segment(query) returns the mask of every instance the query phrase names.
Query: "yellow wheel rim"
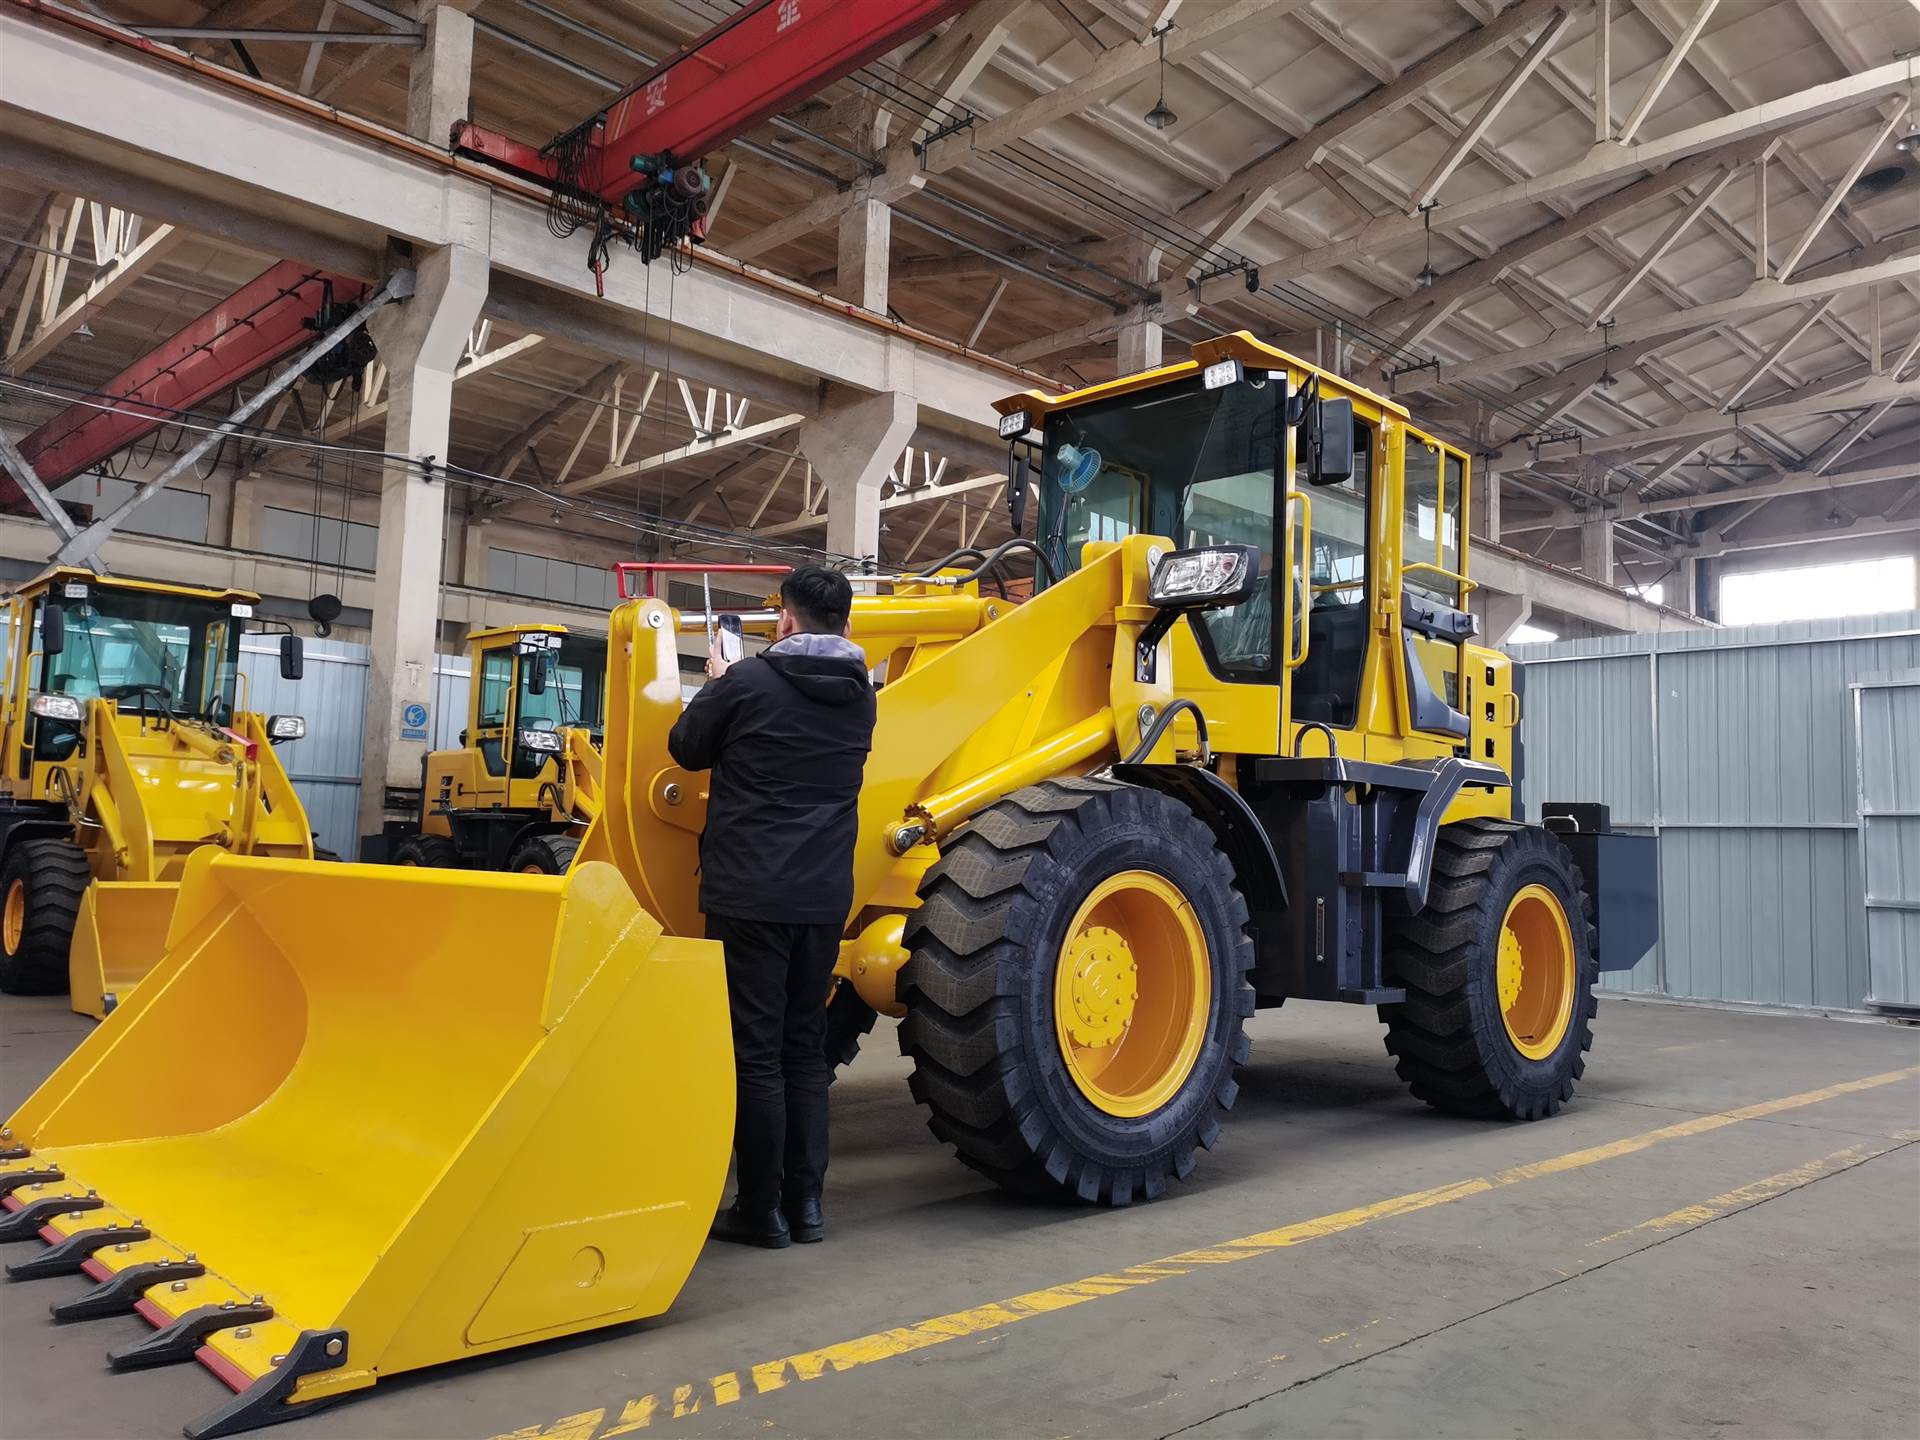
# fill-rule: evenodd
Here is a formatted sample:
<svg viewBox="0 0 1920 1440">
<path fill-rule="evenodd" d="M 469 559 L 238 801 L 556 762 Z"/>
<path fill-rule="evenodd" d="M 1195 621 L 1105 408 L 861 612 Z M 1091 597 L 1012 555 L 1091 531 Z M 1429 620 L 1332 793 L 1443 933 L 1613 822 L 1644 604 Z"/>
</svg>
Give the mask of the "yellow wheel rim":
<svg viewBox="0 0 1920 1440">
<path fill-rule="evenodd" d="M 1500 932 L 1497 968 L 1497 983 L 1504 1027 L 1515 1048 L 1527 1059 L 1540 1060 L 1554 1053 L 1569 1029 L 1576 986 L 1575 956 L 1570 926 L 1559 898 L 1544 885 L 1531 884 L 1518 891 L 1509 903 Z"/>
<path fill-rule="evenodd" d="M 0 931 L 3 931 L 6 951 L 10 954 L 17 952 L 22 941 L 27 908 L 26 888 L 23 879 L 17 877 L 9 886 L 5 896 L 3 913 L 0 917 Z"/>
<path fill-rule="evenodd" d="M 549 873 L 544 866 L 536 862 L 530 862 L 521 867 L 520 874 L 543 875 Z"/>
<path fill-rule="evenodd" d="M 1175 1097 L 1193 1070 L 1205 1039 L 1210 1011 L 1212 975 L 1208 947 L 1190 903 L 1172 882 L 1151 872 L 1130 869 L 1103 880 L 1082 903 L 1068 927 L 1055 971 L 1054 1004 L 1057 1040 L 1074 1084 L 1095 1107 L 1115 1117 L 1136 1117 L 1154 1111 Z"/>
</svg>

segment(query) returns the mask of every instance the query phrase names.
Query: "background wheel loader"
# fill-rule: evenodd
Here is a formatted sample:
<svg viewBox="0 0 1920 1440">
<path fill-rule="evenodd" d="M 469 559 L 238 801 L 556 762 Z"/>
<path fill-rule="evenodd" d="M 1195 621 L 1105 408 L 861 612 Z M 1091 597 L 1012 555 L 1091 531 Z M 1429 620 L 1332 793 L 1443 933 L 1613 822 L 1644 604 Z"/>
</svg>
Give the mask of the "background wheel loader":
<svg viewBox="0 0 1920 1440">
<path fill-rule="evenodd" d="M 75 1011 L 101 1017 L 156 963 L 186 857 L 203 844 L 243 853 L 310 859 L 315 854 L 307 816 L 271 746 L 305 734 L 301 717 L 252 714 L 238 685 L 240 638 L 258 596 L 107 577 L 61 567 L 38 577 L 8 599 L 9 645 L 0 748 L 7 760 L 0 778 L 0 990 L 18 994 L 69 992 Z M 283 636 L 283 673 L 297 679 L 301 662 L 297 637 Z"/>
<path fill-rule="evenodd" d="M 413 825 L 389 824 L 383 835 L 386 858 L 401 865 L 560 874 L 570 865 L 589 824 L 599 811 L 607 643 L 604 637 L 569 632 L 565 626 L 541 624 L 480 630 L 470 637 L 471 680 L 467 718 L 459 749 L 431 752 L 425 761 L 419 819 Z"/>
<path fill-rule="evenodd" d="M 905 578 L 854 602 L 851 627 L 880 683 L 840 976 L 868 1006 L 893 1013 L 933 1130 L 978 1171 L 1019 1192 L 1112 1205 L 1158 1196 L 1219 1138 L 1256 1005 L 1319 998 L 1379 1006 L 1399 1072 L 1427 1103 L 1470 1115 L 1542 1118 L 1566 1103 L 1591 1040 L 1595 972 L 1634 963 L 1654 939 L 1653 841 L 1609 832 L 1597 807 L 1555 806 L 1556 830 L 1511 818 L 1516 702 L 1506 659 L 1469 643 L 1465 457 L 1418 431 L 1401 408 L 1240 334 L 1198 345 L 1192 360 L 1064 396 L 1022 395 L 1003 403 L 1016 520 L 1026 509 L 1025 437 L 1043 423 L 1037 542 L 1018 538 L 967 571 Z M 238 1393 L 187 1433 L 215 1435 L 288 1417 L 404 1370 L 660 1313 L 698 1254 L 727 1169 L 733 1091 L 723 963 L 696 907 L 706 777 L 673 767 L 664 740 L 681 707 L 676 632 L 702 624 L 651 597 L 622 605 L 611 618 L 604 806 L 563 877 L 300 862 L 203 850 L 191 858 L 159 967 L 0 1130 L 0 1237 L 48 1241 L 14 1275 L 85 1271 L 97 1285 L 54 1309 L 69 1319 L 136 1308 L 158 1329 L 113 1357 L 121 1367 L 197 1356 Z M 1011 606 L 980 581 L 1035 551 L 1044 558 L 1034 598 Z M 222 1084 L 208 1086 L 193 1038 L 223 1035 Z"/>
</svg>

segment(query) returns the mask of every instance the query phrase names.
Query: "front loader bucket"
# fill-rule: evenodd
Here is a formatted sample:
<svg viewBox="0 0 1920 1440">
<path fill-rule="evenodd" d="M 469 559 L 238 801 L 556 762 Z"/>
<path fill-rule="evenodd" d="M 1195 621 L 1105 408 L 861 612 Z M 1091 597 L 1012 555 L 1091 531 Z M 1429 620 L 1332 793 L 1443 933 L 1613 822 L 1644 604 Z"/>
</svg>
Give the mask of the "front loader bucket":
<svg viewBox="0 0 1920 1440">
<path fill-rule="evenodd" d="M 172 881 L 142 882 L 92 882 L 83 895 L 70 952 L 70 1005 L 78 1013 L 104 1018 L 161 960 L 179 884 Z"/>
<path fill-rule="evenodd" d="M 724 1182 L 732 1128 L 732 1062 L 720 946 L 665 936 L 612 867 L 588 862 L 557 878 L 238 857 L 208 847 L 190 858 L 162 961 L 0 1130 L 0 1239 L 44 1238 L 50 1247 L 8 1267 L 16 1278 L 83 1271 L 100 1283 L 53 1311 L 62 1320 L 137 1309 L 157 1332 L 111 1356 L 115 1369 L 197 1357 L 238 1393 L 185 1432 L 212 1437 L 284 1418 L 396 1372 L 662 1313 L 676 1295 L 701 1248 Z"/>
</svg>

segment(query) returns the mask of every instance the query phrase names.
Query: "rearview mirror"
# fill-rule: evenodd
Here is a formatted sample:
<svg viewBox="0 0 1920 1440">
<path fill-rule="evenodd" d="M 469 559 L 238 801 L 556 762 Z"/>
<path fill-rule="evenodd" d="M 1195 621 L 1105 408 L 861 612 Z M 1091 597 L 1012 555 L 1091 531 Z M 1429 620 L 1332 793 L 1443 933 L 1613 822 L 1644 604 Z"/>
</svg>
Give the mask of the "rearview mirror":
<svg viewBox="0 0 1920 1440">
<path fill-rule="evenodd" d="M 523 661 L 527 668 L 526 677 L 526 686 L 528 694 L 535 696 L 542 696 L 547 688 L 547 656 L 543 651 L 526 654 Z"/>
<path fill-rule="evenodd" d="M 1310 485 L 1322 486 L 1352 479 L 1354 472 L 1354 408 L 1351 399 L 1320 400 L 1313 406 L 1309 421 L 1308 438 L 1310 450 L 1307 480 Z"/>
<path fill-rule="evenodd" d="M 304 673 L 304 651 L 301 636 L 287 632 L 280 637 L 279 650 L 279 673 L 282 678 L 291 681 L 301 680 Z"/>
<path fill-rule="evenodd" d="M 41 619 L 41 649 L 44 655 L 51 657 L 60 655 L 64 649 L 64 608 L 49 601 L 43 608 Z"/>
</svg>

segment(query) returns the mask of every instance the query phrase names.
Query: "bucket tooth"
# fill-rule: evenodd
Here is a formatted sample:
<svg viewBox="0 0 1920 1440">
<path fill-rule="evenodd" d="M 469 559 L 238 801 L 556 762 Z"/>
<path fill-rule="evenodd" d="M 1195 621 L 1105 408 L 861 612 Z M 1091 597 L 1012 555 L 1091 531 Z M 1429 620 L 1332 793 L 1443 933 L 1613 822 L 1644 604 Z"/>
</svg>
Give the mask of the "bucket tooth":
<svg viewBox="0 0 1920 1440">
<path fill-rule="evenodd" d="M 122 1371 L 192 1360 L 203 1342 L 215 1332 L 271 1320 L 274 1314 L 272 1307 L 260 1302 L 244 1303 L 227 1301 L 198 1307 L 183 1314 L 169 1324 L 140 1340 L 110 1351 L 107 1359 L 111 1370 Z"/>
<path fill-rule="evenodd" d="M 184 1428 L 188 1440 L 211 1440 L 281 1421 L 298 1418 L 344 1397 L 336 1395 L 290 1404 L 286 1401 L 302 1377 L 346 1365 L 349 1342 L 345 1330 L 304 1330 L 273 1370 Z"/>
<path fill-rule="evenodd" d="M 103 1203 L 98 1197 L 66 1195 L 34 1200 L 0 1219 L 0 1242 L 11 1242 L 35 1238 L 43 1225 L 57 1216 L 102 1208 Z"/>
<path fill-rule="evenodd" d="M 140 1224 L 120 1225 L 116 1223 L 73 1232 L 37 1255 L 6 1265 L 6 1273 L 12 1280 L 25 1280 L 70 1274 L 81 1273 L 85 1262 L 97 1251 L 112 1245 L 125 1244 L 152 1239 L 151 1231 Z"/>
<path fill-rule="evenodd" d="M 53 1165 L 42 1168 L 25 1169 L 0 1173 L 0 1197 L 4 1197 L 25 1186 L 60 1182 L 66 1179 L 65 1173 Z M 4 1159 L 25 1158 L 24 1152 L 18 1155 L 0 1155 Z"/>
<path fill-rule="evenodd" d="M 192 1259 L 169 1259 L 130 1265 L 78 1296 L 49 1306 L 54 1321 L 65 1322 L 132 1313 L 147 1289 L 172 1281 L 182 1282 L 206 1275 L 205 1266 Z"/>
<path fill-rule="evenodd" d="M 29 1148 L 22 1146 L 0 1146 L 0 1163 L 27 1158 L 30 1154 Z"/>
</svg>

